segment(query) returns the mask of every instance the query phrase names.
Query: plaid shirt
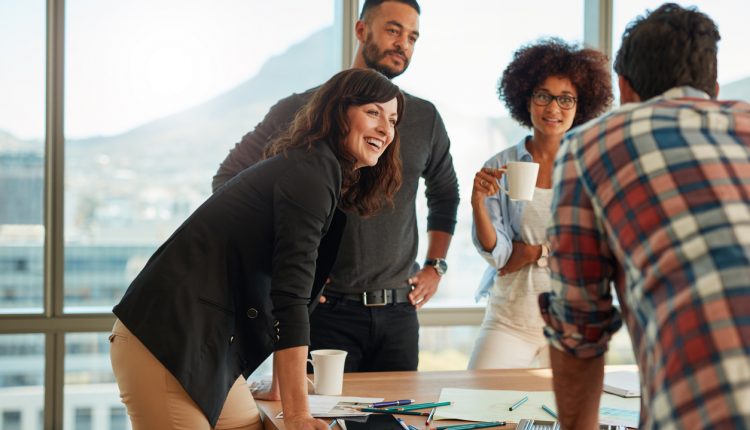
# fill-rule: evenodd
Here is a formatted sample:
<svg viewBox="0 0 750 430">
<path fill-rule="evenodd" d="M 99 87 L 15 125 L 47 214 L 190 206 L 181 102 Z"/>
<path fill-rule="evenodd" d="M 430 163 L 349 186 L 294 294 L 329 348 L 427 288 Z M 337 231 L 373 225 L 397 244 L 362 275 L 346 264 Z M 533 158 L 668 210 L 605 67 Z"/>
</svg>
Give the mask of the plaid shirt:
<svg viewBox="0 0 750 430">
<path fill-rule="evenodd" d="M 548 231 L 551 243 L 552 292 L 539 297 L 546 325 L 545 334 L 554 346 L 581 358 L 599 356 L 606 351 L 609 338 L 626 320 L 641 373 L 642 397 L 641 428 L 750 428 L 750 104 L 713 101 L 705 93 L 689 87 L 678 87 L 643 103 L 626 105 L 573 131 L 562 142 L 554 170 L 553 224 Z M 610 284 L 614 283 L 621 310 L 614 308 Z"/>
</svg>

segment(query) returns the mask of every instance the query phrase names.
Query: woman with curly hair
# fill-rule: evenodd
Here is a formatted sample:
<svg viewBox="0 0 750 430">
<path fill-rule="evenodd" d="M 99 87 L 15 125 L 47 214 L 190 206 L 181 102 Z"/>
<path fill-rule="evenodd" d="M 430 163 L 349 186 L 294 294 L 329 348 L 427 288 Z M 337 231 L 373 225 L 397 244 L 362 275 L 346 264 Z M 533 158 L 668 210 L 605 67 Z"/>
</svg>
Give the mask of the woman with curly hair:
<svg viewBox="0 0 750 430">
<path fill-rule="evenodd" d="M 469 369 L 530 367 L 535 364 L 545 367 L 549 366 L 548 346 L 542 330 L 544 324 L 537 305 L 537 295 L 550 290 L 550 277 L 546 262 L 549 250 L 546 240 L 546 228 L 551 220 L 552 177 L 553 163 L 563 135 L 571 128 L 594 118 L 605 111 L 612 99 L 611 80 L 607 56 L 595 50 L 581 48 L 558 39 L 546 39 L 519 49 L 503 73 L 497 92 L 516 121 L 532 130 L 532 134 L 488 160 L 474 178 L 471 200 L 473 211 L 473 241 L 480 254 L 490 265 L 476 294 L 477 299 L 489 295 L 488 308 L 469 363 Z M 539 163 L 539 173 L 532 201 L 515 201 L 499 191 L 499 185 L 506 180 L 499 169 L 513 160 Z"/>
</svg>

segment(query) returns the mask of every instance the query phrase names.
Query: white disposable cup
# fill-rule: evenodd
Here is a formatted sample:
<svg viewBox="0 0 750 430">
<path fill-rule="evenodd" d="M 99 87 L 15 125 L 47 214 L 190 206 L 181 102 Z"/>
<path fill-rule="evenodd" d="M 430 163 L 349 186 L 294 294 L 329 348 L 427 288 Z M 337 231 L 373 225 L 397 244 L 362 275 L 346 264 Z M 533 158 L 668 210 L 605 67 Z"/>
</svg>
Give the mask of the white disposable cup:
<svg viewBox="0 0 750 430">
<path fill-rule="evenodd" d="M 507 179 L 508 189 L 500 185 L 500 190 L 509 196 L 510 200 L 523 200 L 528 201 L 532 200 L 536 184 L 539 167 L 539 163 L 515 161 L 507 163 L 506 168 L 500 168 L 499 171 L 504 171 Z"/>
<path fill-rule="evenodd" d="M 343 379 L 345 360 L 348 351 L 330 349 L 310 351 L 311 359 L 306 360 L 312 364 L 314 371 L 314 375 L 313 380 L 307 379 L 313 386 L 315 394 L 326 395 L 341 395 L 343 386 Z"/>
</svg>

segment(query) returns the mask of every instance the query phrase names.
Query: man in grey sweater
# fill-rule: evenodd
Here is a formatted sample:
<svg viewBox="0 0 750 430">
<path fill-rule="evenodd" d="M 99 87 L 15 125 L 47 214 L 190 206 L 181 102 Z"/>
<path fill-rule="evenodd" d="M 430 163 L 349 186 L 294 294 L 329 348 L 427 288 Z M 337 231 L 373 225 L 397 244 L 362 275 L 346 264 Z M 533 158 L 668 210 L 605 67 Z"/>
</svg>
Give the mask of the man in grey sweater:
<svg viewBox="0 0 750 430">
<path fill-rule="evenodd" d="M 385 208 L 373 217 L 363 218 L 347 212 L 347 223 L 337 260 L 332 270 L 330 283 L 326 288 L 323 299 L 311 316 L 311 349 L 342 349 L 348 351 L 345 368 L 346 372 L 413 370 L 417 369 L 419 328 L 416 311 L 435 294 L 441 276 L 447 269 L 445 258 L 455 226 L 459 198 L 457 181 L 449 150 L 450 142 L 440 115 L 430 102 L 405 93 L 406 102 L 403 118 L 398 128 L 401 138 L 401 155 L 403 166 L 403 184 L 395 199 L 394 208 Z M 352 67 L 375 69 L 391 79 L 406 71 L 419 35 L 419 6 L 415 0 L 366 0 L 355 30 L 359 45 Z M 263 150 L 279 132 L 287 127 L 300 107 L 306 103 L 315 89 L 299 94 L 294 94 L 278 102 L 255 129 L 244 136 L 223 162 L 213 180 L 214 191 L 245 168 L 262 160 Z M 424 265 L 417 263 L 418 236 L 415 206 L 419 177 L 424 178 L 429 211 L 427 219 L 428 247 Z"/>
</svg>

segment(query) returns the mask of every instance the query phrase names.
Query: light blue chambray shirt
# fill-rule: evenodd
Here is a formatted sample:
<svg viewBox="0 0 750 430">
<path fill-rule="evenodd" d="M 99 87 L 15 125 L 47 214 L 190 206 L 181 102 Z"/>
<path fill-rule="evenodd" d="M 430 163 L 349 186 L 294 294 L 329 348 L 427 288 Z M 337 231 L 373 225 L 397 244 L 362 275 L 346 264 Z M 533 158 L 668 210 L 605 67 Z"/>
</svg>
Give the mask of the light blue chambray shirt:
<svg viewBox="0 0 750 430">
<path fill-rule="evenodd" d="M 513 250 L 512 245 L 513 240 L 522 241 L 520 227 L 521 219 L 526 201 L 512 201 L 503 191 L 499 193 L 485 198 L 485 203 L 495 230 L 497 239 L 495 247 L 491 252 L 484 251 L 477 238 L 476 225 L 472 221 L 472 239 L 475 247 L 481 256 L 486 260 L 489 265 L 485 272 L 475 293 L 475 300 L 479 301 L 482 297 L 487 296 L 494 283 L 495 276 L 498 268 L 502 268 L 507 262 Z M 531 136 L 527 136 L 514 146 L 500 152 L 485 162 L 484 167 L 496 169 L 510 162 L 517 161 L 532 162 L 533 158 L 527 149 L 525 143 Z M 508 186 L 506 176 L 502 176 L 501 183 L 507 190 Z"/>
</svg>

